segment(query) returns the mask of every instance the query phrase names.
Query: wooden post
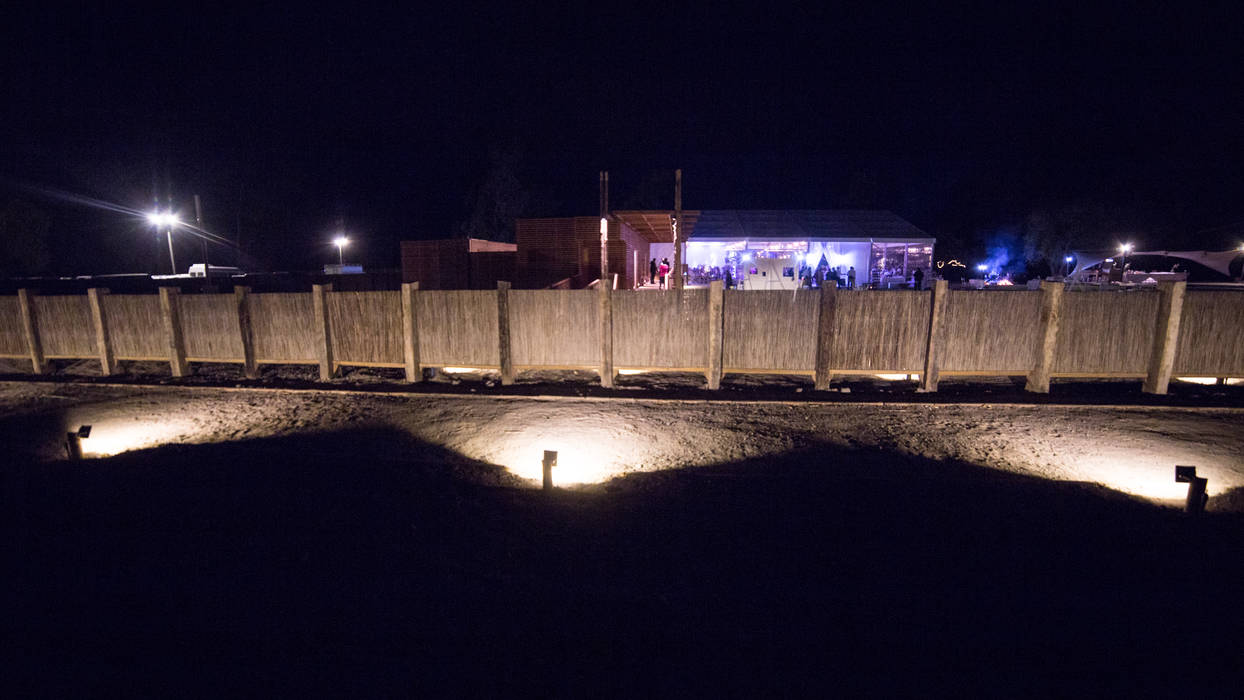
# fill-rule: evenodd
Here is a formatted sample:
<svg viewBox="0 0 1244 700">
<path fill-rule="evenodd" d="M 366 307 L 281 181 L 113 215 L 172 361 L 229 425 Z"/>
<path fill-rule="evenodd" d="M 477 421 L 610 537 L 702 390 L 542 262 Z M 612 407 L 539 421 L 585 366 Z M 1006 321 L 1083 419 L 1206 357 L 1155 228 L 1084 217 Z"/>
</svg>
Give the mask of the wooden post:
<svg viewBox="0 0 1244 700">
<path fill-rule="evenodd" d="M 498 281 L 497 288 L 498 331 L 499 351 L 499 361 L 502 386 L 512 385 L 514 381 L 514 370 L 513 366 L 508 298 L 511 285 L 509 281 Z"/>
<path fill-rule="evenodd" d="M 1063 282 L 1041 281 L 1040 286 L 1041 294 L 1039 318 L 1041 342 L 1037 349 L 1038 354 L 1035 365 L 1028 374 L 1025 390 L 1038 393 L 1048 393 L 1050 389 L 1050 380 L 1055 359 L 1064 287 Z"/>
<path fill-rule="evenodd" d="M 234 293 L 238 322 L 238 326 L 243 352 L 244 376 L 249 379 L 254 379 L 259 377 L 254 344 L 254 337 L 250 301 L 250 288 L 245 286 L 234 286 Z"/>
<path fill-rule="evenodd" d="M 708 320 L 709 324 L 707 385 L 709 390 L 719 390 L 723 373 L 724 337 L 724 289 L 722 280 L 715 280 L 710 283 L 708 302 Z"/>
<path fill-rule="evenodd" d="M 179 304 L 179 289 L 175 287 L 160 287 L 159 292 L 161 309 L 165 326 L 171 372 L 173 377 L 183 377 L 189 373 L 189 367 L 185 357 L 185 350 L 183 333 L 180 321 Z"/>
<path fill-rule="evenodd" d="M 926 343 L 926 354 L 923 372 L 921 378 L 920 391 L 933 392 L 937 391 L 940 369 L 940 360 L 938 356 L 938 343 L 942 318 L 948 290 L 948 284 L 946 280 L 936 280 L 931 291 L 930 318 Z"/>
<path fill-rule="evenodd" d="M 420 357 L 419 334 L 417 311 L 418 307 L 417 301 L 419 282 L 403 283 L 401 288 L 402 310 L 403 344 L 403 356 L 406 381 L 413 383 L 422 381 L 422 370 L 420 366 Z"/>
<path fill-rule="evenodd" d="M 614 384 L 612 308 L 611 291 L 610 285 L 606 284 L 602 281 L 598 286 L 599 302 L 600 370 L 599 370 L 601 386 L 605 388 L 612 388 Z"/>
<path fill-rule="evenodd" d="M 1163 282 L 1159 286 L 1160 298 L 1154 337 L 1150 356 L 1147 376 L 1143 386 L 1143 392 L 1153 394 L 1166 394 L 1172 373 L 1181 322 L 1182 310 L 1186 288 L 1186 282 Z"/>
<path fill-rule="evenodd" d="M 117 365 L 113 348 L 111 342 L 106 312 L 101 298 L 109 293 L 109 289 L 89 288 L 87 292 L 95 330 L 96 346 L 101 365 L 101 372 L 103 376 L 110 376 L 116 371 Z"/>
<path fill-rule="evenodd" d="M 829 390 L 832 377 L 831 371 L 832 365 L 832 346 L 836 320 L 837 294 L 836 286 L 825 287 L 820 287 L 820 299 L 817 328 L 814 389 L 819 390 Z"/>
<path fill-rule="evenodd" d="M 332 350 L 330 320 L 327 308 L 327 300 L 326 295 L 332 288 L 332 284 L 326 285 L 313 285 L 312 290 L 313 300 L 314 326 L 317 336 L 317 350 L 320 381 L 329 381 L 335 374 L 334 358 Z"/>
<path fill-rule="evenodd" d="M 675 209 L 673 225 L 674 253 L 673 288 L 681 291 L 684 282 L 682 268 L 683 259 L 681 242 L 683 237 L 681 173 L 681 169 L 675 169 Z"/>
<path fill-rule="evenodd" d="M 18 289 L 18 298 L 20 313 L 29 354 L 32 362 L 32 370 L 34 374 L 43 374 L 47 367 L 38 330 L 38 320 L 33 301 L 33 295 L 28 289 Z"/>
</svg>

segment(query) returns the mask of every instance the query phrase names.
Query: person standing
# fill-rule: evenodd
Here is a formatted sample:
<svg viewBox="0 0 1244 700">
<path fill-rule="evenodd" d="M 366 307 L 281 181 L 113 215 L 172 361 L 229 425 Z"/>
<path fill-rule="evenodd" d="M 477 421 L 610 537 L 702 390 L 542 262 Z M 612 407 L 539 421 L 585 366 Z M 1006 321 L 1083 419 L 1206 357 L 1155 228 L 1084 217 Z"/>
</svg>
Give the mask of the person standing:
<svg viewBox="0 0 1244 700">
<path fill-rule="evenodd" d="M 732 273 L 730 267 L 727 267 L 725 271 L 724 284 L 726 289 L 732 289 L 734 284 Z"/>
<path fill-rule="evenodd" d="M 856 272 L 855 268 L 851 266 L 848 271 L 847 276 L 847 285 L 848 289 L 855 289 Z"/>
<path fill-rule="evenodd" d="M 916 268 L 913 275 L 916 290 L 923 290 L 923 285 L 924 273 L 922 268 Z"/>
<path fill-rule="evenodd" d="M 659 286 L 662 290 L 666 288 L 666 279 L 670 270 L 670 266 L 667 258 L 663 258 L 658 268 L 657 274 L 659 279 Z"/>
<path fill-rule="evenodd" d="M 658 271 L 658 266 L 654 257 L 650 261 L 649 272 L 650 270 L 650 284 L 655 284 L 656 280 L 656 276 Z"/>
</svg>

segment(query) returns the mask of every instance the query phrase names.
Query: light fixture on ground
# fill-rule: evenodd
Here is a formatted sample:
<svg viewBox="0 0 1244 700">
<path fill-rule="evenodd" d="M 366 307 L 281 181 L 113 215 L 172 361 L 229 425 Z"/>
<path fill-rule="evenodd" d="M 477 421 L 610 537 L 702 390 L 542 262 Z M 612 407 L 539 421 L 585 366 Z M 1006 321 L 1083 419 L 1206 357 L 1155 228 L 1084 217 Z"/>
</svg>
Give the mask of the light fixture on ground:
<svg viewBox="0 0 1244 700">
<path fill-rule="evenodd" d="M 67 432 L 65 446 L 68 459 L 76 461 L 83 458 L 82 440 L 89 438 L 91 431 L 91 425 L 82 425 L 75 431 Z"/>
<path fill-rule="evenodd" d="M 1208 498 L 1206 491 L 1208 479 L 1196 476 L 1196 466 L 1176 466 L 1175 479 L 1176 483 L 1189 483 L 1185 509 L 1190 513 L 1199 513 L 1204 511 Z"/>
<path fill-rule="evenodd" d="M 542 462 L 543 474 L 543 490 L 548 491 L 553 489 L 552 469 L 557 463 L 557 451 L 545 450 Z"/>
</svg>

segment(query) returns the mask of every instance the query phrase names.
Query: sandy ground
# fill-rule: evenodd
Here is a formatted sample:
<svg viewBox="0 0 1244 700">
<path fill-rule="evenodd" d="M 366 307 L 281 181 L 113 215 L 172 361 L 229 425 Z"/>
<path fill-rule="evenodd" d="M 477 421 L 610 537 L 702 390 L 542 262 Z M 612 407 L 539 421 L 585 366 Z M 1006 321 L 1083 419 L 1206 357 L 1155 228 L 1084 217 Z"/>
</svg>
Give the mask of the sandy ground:
<svg viewBox="0 0 1244 700">
<path fill-rule="evenodd" d="M 643 399 L 548 398 L 426 395 L 390 395 L 310 390 L 235 389 L 0 382 L 0 418 L 20 427 L 21 436 L 5 435 L 9 448 L 43 460 L 60 458 L 62 431 L 87 423 L 94 427 L 85 451 L 101 456 L 170 444 L 199 444 L 362 429 L 372 430 L 371 444 L 340 443 L 340 456 L 372 455 L 403 460 L 410 441 L 435 445 L 464 460 L 444 467 L 481 484 L 537 486 L 544 449 L 560 453 L 554 479 L 561 485 L 611 485 L 627 474 L 685 467 L 705 467 L 798 452 L 828 471 L 852 468 L 835 457 L 843 447 L 964 463 L 1053 480 L 1092 483 L 1161 503 L 1179 504 L 1187 486 L 1173 482 L 1174 465 L 1194 465 L 1209 481 L 1212 509 L 1244 510 L 1244 409 L 1187 407 L 864 403 L 839 404 Z"/>
</svg>

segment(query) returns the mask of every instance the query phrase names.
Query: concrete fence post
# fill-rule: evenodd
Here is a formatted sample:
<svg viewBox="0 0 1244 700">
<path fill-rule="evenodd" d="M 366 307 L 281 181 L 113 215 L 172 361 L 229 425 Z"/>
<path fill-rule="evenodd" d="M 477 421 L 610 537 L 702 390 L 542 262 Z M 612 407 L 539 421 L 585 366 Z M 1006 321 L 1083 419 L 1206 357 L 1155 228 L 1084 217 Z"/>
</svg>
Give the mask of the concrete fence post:
<svg viewBox="0 0 1244 700">
<path fill-rule="evenodd" d="M 709 326 L 708 341 L 707 371 L 706 376 L 708 390 L 719 390 L 723 374 L 724 334 L 724 288 L 722 280 L 715 280 L 710 283 L 708 302 L 708 322 Z"/>
<path fill-rule="evenodd" d="M 42 374 L 46 371 L 47 367 L 39 335 L 37 314 L 34 308 L 33 298 L 34 294 L 26 289 L 18 289 L 18 300 L 23 328 L 28 350 L 32 363 L 32 370 L 34 374 Z"/>
<path fill-rule="evenodd" d="M 1043 281 L 1040 284 L 1040 300 L 1039 323 L 1041 341 L 1037 348 L 1036 362 L 1027 377 L 1025 391 L 1038 393 L 1049 393 L 1051 376 L 1054 364 L 1060 321 L 1064 286 L 1063 282 Z"/>
<path fill-rule="evenodd" d="M 168 355 L 171 371 L 173 377 L 185 377 L 189 372 L 189 366 L 185 358 L 185 349 L 183 332 L 180 320 L 179 289 L 175 287 L 159 287 L 160 304 L 166 332 Z"/>
<path fill-rule="evenodd" d="M 422 373 L 420 355 L 418 315 L 418 296 L 419 282 L 402 283 L 401 291 L 402 311 L 403 345 L 403 361 L 406 381 L 413 383 L 422 381 Z"/>
<path fill-rule="evenodd" d="M 1160 298 L 1155 330 L 1149 361 L 1147 376 L 1143 385 L 1143 392 L 1153 394 L 1167 394 L 1177 347 L 1186 287 L 1186 281 L 1159 283 Z"/>
<path fill-rule="evenodd" d="M 106 311 L 103 302 L 103 297 L 109 293 L 109 289 L 89 288 L 87 292 L 95 332 L 96 346 L 101 366 L 101 372 L 103 376 L 110 376 L 116 372 L 117 365 L 110 335 Z"/>
<path fill-rule="evenodd" d="M 927 392 L 937 392 L 940 370 L 939 345 L 944 309 L 948 295 L 948 284 L 946 280 L 936 280 L 933 285 L 931 293 L 930 316 L 926 341 L 926 348 L 924 370 L 921 376 L 920 390 Z"/>
<path fill-rule="evenodd" d="M 312 286 L 314 326 L 317 337 L 316 345 L 318 360 L 320 381 L 328 381 L 332 379 L 336 370 L 332 349 L 330 319 L 327 307 L 327 292 L 332 291 L 332 284 Z"/>
<path fill-rule="evenodd" d="M 600 366 L 599 371 L 601 386 L 605 388 L 613 388 L 614 384 L 613 339 L 612 306 L 612 296 L 610 286 L 606 284 L 598 284 L 599 306 Z"/>
<path fill-rule="evenodd" d="M 238 323 L 238 327 L 243 353 L 243 365 L 245 378 L 254 379 L 259 376 L 254 343 L 254 335 L 250 301 L 250 287 L 242 286 L 234 286 L 234 294 Z"/>
<path fill-rule="evenodd" d="M 837 290 L 836 285 L 828 287 L 821 286 L 818 309 L 815 362 L 814 386 L 815 390 L 828 390 L 832 379 L 832 346 L 836 320 L 837 300 Z"/>
<path fill-rule="evenodd" d="M 512 385 L 514 381 L 509 310 L 509 295 L 511 283 L 507 281 L 497 281 L 497 297 L 499 360 L 502 386 Z"/>
</svg>

